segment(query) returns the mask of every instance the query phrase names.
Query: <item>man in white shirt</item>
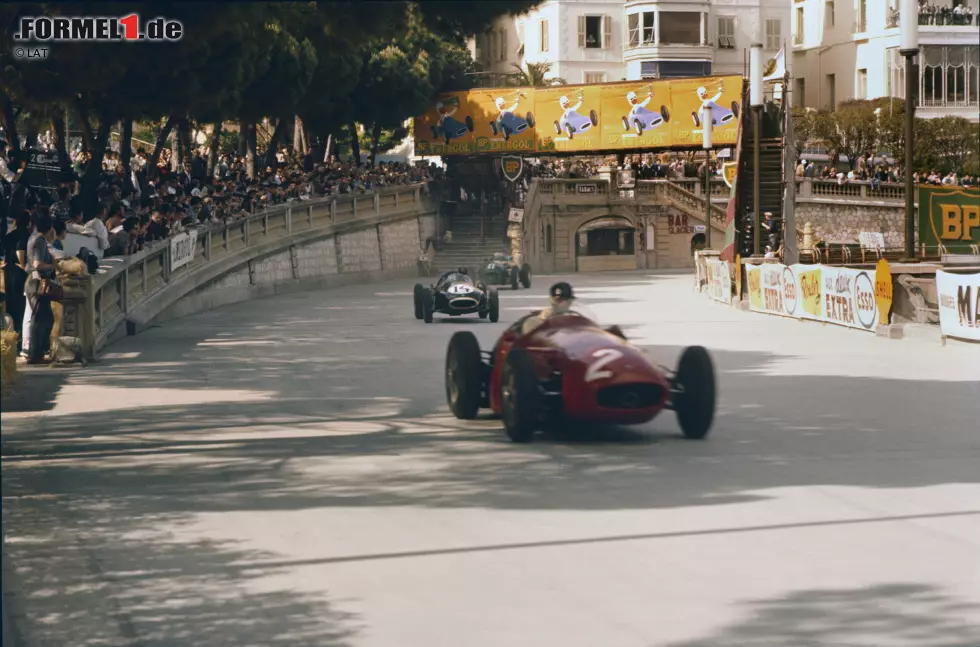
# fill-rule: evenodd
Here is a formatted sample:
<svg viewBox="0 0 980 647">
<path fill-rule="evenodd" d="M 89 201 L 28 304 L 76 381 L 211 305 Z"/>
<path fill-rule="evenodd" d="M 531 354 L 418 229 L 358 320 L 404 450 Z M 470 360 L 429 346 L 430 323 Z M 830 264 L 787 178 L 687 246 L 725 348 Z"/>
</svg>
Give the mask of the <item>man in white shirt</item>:
<svg viewBox="0 0 980 647">
<path fill-rule="evenodd" d="M 105 204 L 100 204 L 98 208 L 97 216 L 91 220 L 85 223 L 85 228 L 94 232 L 98 240 L 99 249 L 103 251 L 109 248 L 109 235 L 104 221 L 107 214 L 107 210 Z"/>
</svg>

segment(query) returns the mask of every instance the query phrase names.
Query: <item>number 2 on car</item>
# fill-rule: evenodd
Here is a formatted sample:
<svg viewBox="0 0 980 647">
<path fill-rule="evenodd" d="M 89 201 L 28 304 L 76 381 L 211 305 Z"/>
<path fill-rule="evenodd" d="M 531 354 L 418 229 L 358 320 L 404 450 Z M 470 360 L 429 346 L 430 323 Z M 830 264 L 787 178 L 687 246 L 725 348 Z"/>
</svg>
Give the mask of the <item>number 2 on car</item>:
<svg viewBox="0 0 980 647">
<path fill-rule="evenodd" d="M 586 372 L 584 380 L 588 383 L 613 377 L 614 373 L 609 370 L 605 370 L 605 367 L 624 356 L 621 352 L 615 349 L 601 349 L 594 352 L 591 356 L 597 360 L 591 364 Z"/>
</svg>

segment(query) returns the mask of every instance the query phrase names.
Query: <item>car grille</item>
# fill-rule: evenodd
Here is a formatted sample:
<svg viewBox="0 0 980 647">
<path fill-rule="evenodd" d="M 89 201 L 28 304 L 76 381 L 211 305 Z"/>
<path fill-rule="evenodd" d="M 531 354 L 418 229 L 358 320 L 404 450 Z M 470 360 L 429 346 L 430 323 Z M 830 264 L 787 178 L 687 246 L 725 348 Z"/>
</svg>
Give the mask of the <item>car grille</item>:
<svg viewBox="0 0 980 647">
<path fill-rule="evenodd" d="M 598 406 L 605 408 L 618 409 L 640 409 L 654 406 L 659 403 L 663 395 L 663 387 L 655 384 L 625 384 L 602 388 L 597 392 Z"/>
<path fill-rule="evenodd" d="M 470 309 L 478 306 L 478 301 L 469 297 L 460 297 L 462 298 L 457 298 L 450 301 L 450 307 L 456 309 Z"/>
</svg>

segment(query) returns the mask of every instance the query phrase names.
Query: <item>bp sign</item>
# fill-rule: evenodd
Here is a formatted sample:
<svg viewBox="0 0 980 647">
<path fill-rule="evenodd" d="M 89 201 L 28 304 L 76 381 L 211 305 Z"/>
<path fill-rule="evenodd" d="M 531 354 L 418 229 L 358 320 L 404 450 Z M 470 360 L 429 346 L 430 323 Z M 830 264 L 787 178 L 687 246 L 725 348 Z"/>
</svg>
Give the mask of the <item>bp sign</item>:
<svg viewBox="0 0 980 647">
<path fill-rule="evenodd" d="M 523 167 L 523 158 L 518 156 L 503 156 L 501 159 L 501 169 L 504 176 L 509 181 L 514 182 L 520 178 Z"/>
<path fill-rule="evenodd" d="M 971 245 L 980 245 L 980 189 L 959 187 L 935 186 L 920 186 L 918 195 L 919 213 L 919 244 L 926 246 L 928 252 L 934 252 L 940 243 L 951 253 L 971 253 Z"/>
</svg>

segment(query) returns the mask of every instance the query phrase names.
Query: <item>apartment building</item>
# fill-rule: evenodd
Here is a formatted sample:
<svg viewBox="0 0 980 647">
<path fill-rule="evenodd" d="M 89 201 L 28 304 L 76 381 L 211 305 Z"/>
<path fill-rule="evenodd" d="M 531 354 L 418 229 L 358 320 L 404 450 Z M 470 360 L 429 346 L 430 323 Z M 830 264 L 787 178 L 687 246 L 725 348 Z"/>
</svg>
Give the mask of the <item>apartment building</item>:
<svg viewBox="0 0 980 647">
<path fill-rule="evenodd" d="M 899 55 L 900 28 L 903 17 L 899 15 L 897 0 L 793 0 L 792 13 L 794 95 L 805 105 L 816 108 L 833 107 L 845 100 L 886 97 L 905 98 L 905 59 Z M 977 121 L 980 110 L 980 26 L 978 22 L 978 0 L 938 0 L 921 5 L 919 16 L 912 17 L 919 32 L 920 56 L 918 69 L 917 114 L 925 118 L 949 115 L 961 116 Z"/>
<path fill-rule="evenodd" d="M 703 1 L 611 0 L 548 0 L 523 16 L 499 18 L 489 31 L 476 37 L 473 50 L 479 68 L 485 73 L 498 75 L 515 72 L 514 64 L 548 62 L 552 64 L 551 74 L 572 83 L 585 83 L 708 75 L 740 74 L 744 71 L 746 52 L 751 43 L 761 42 L 771 58 L 790 40 L 789 0 L 707 0 Z"/>
</svg>

